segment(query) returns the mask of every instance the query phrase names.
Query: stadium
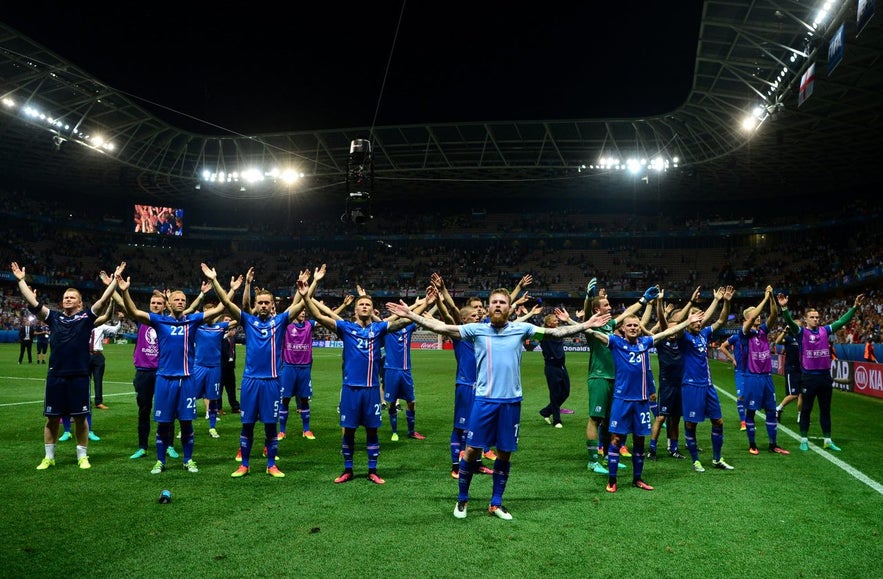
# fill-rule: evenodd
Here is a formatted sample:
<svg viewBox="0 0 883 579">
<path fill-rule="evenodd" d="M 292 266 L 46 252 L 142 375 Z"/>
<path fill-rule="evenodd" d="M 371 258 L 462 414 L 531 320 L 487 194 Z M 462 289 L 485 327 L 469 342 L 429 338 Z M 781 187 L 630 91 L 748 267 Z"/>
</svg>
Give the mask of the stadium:
<svg viewBox="0 0 883 579">
<path fill-rule="evenodd" d="M 11 500 L 1 519 L 4 576 L 24 577 L 73 568 L 97 576 L 145 576 L 172 571 L 195 576 L 325 575 L 454 576 L 473 570 L 493 576 L 598 575 L 621 571 L 636 577 L 762 575 L 875 577 L 883 494 L 880 367 L 862 359 L 868 342 L 881 351 L 881 178 L 881 25 L 872 2 L 759 2 L 696 2 L 672 18 L 690 23 L 678 40 L 689 45 L 684 93 L 670 104 L 578 116 L 577 109 L 529 109 L 470 112 L 438 122 L 386 112 L 397 107 L 396 66 L 411 49 L 409 38 L 435 34 L 413 4 L 378 9 L 388 37 L 366 60 L 376 61 L 358 113 L 305 121 L 254 119 L 252 126 L 182 115 L 122 84 L 103 60 L 74 60 L 74 39 L 56 40 L 19 14 L 0 12 L 0 209 L 7 227 L 2 261 L 26 266 L 28 282 L 53 309 L 67 287 L 77 287 L 91 304 L 104 290 L 97 273 L 125 260 L 134 302 L 145 305 L 154 289 L 180 289 L 191 299 L 201 292 L 200 262 L 216 268 L 221 282 L 255 268 L 255 286 L 271 288 L 282 310 L 293 300 L 300 271 L 329 267 L 315 296 L 334 307 L 362 286 L 380 303 L 422 297 L 433 273 L 441 274 L 457 305 L 532 275 L 526 304 L 534 324 L 558 307 L 577 317 L 591 277 L 608 293 L 614 313 L 623 311 L 657 283 L 678 308 L 700 287 L 699 307 L 708 305 L 716 287 L 734 286 L 731 314 L 715 336 L 717 344 L 740 331 L 743 309 L 758 304 L 767 285 L 788 296 L 792 312 L 818 309 L 823 325 L 839 319 L 861 293 L 866 301 L 834 337 L 833 435 L 843 452 L 824 449 L 815 409 L 808 452 L 800 452 L 795 406 L 786 408 L 778 439 L 791 456 L 751 455 L 737 415 L 733 369 L 715 347 L 709 362 L 726 423 L 723 453 L 735 471 L 698 473 L 666 457 L 644 468 L 656 491 L 604 493 L 606 478 L 586 470 L 587 354 L 582 334 L 567 339 L 571 392 L 561 430 L 550 428 L 536 412 L 548 401 L 541 351 L 529 344 L 522 356 L 523 405 L 520 442 L 506 496 L 513 522 L 470 514 L 466 522 L 450 517 L 458 486 L 448 475 L 454 357 L 448 341 L 427 330 L 415 333 L 413 352 L 418 427 L 428 440 L 391 442 L 386 417 L 380 429 L 382 488 L 359 478 L 346 486 L 331 483 L 340 467 L 340 343 L 332 331 L 317 328 L 312 379 L 315 441 L 288 439 L 278 443 L 282 480 L 257 475 L 231 481 L 241 422 L 227 405 L 212 439 L 198 405 L 195 452 L 201 472 L 188 474 L 174 460 L 162 475 L 150 475 L 148 462 L 128 459 L 137 442 L 132 353 L 138 325 L 130 319 L 106 345 L 105 411 L 95 410 L 90 471 L 76 469 L 72 442 L 58 444 L 58 466 L 38 473 L 45 366 L 18 364 L 19 330 L 28 310 L 8 266 L 2 272 L 0 431 L 8 444 Z M 359 83 L 350 45 L 323 58 L 355 67 L 350 83 Z M 773 357 L 777 401 L 785 395 L 780 346 Z M 539 16 L 537 22 L 505 21 L 525 28 L 571 30 Z M 473 482 L 474 506 L 490 495 L 490 476 Z M 698 443 L 710 464 L 709 426 L 699 424 Z M 365 438 L 356 434 L 356 464 L 363 462 Z M 240 339 L 237 384 L 241 384 L 245 349 Z M 164 488 L 173 494 L 168 506 L 156 503 Z M 423 81 L 399 70 L 399 83 Z M 464 69 L 485 67 L 477 55 Z M 650 14 L 633 19 L 642 32 Z"/>
</svg>

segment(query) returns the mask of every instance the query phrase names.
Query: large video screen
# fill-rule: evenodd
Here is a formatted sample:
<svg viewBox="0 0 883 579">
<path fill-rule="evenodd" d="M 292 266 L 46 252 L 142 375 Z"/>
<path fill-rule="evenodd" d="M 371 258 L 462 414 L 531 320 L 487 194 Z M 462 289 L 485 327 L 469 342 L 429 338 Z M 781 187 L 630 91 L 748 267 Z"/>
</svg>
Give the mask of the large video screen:
<svg viewBox="0 0 883 579">
<path fill-rule="evenodd" d="M 184 210 L 179 208 L 155 206 L 151 205 L 136 205 L 134 207 L 134 232 L 154 235 L 175 236 L 182 236 L 184 232 Z"/>
</svg>

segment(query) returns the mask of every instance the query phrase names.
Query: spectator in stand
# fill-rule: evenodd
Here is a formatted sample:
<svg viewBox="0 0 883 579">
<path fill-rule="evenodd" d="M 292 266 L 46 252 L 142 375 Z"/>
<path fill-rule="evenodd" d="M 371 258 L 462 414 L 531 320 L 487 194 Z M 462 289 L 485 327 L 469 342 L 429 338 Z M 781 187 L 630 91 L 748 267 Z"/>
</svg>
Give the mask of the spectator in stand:
<svg viewBox="0 0 883 579">
<path fill-rule="evenodd" d="M 874 343 L 872 339 L 872 336 L 868 335 L 865 342 L 864 353 L 863 359 L 867 362 L 873 363 L 877 363 L 877 359 L 875 353 Z"/>
</svg>

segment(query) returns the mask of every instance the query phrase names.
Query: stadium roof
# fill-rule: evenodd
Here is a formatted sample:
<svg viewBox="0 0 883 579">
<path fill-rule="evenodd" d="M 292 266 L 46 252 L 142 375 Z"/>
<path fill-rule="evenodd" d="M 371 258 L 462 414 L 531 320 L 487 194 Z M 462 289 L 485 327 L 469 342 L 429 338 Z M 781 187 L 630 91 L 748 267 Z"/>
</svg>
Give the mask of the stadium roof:
<svg viewBox="0 0 883 579">
<path fill-rule="evenodd" d="M 505 195 L 508 199 L 537 196 L 595 200 L 618 194 L 632 196 L 647 190 L 654 198 L 681 201 L 716 199 L 768 200 L 773 196 L 846 196 L 878 190 L 881 180 L 875 166 L 882 153 L 883 78 L 881 17 L 873 17 L 857 38 L 855 1 L 830 2 L 830 13 L 814 28 L 812 24 L 824 2 L 743 1 L 705 1 L 700 26 L 692 88 L 684 103 L 669 113 L 645 117 L 471 122 L 364 127 L 248 135 L 202 135 L 171 125 L 139 105 L 135 100 L 6 25 L 0 22 L 0 95 L 17 103 L 13 108 L 0 105 L 0 169 L 6 188 L 108 196 L 132 196 L 143 202 L 184 203 L 193 195 L 259 199 L 287 190 L 271 181 L 220 186 L 202 181 L 203 172 L 242 172 L 251 167 L 293 167 L 305 175 L 297 188 L 337 199 L 344 191 L 350 142 L 358 137 L 372 139 L 377 195 L 399 198 L 440 195 L 459 200 Z M 623 163 L 631 157 L 650 160 L 660 155 L 671 163 L 668 172 L 629 177 L 626 171 L 597 167 L 602 157 Z M 842 22 L 845 30 L 844 55 L 838 67 L 829 73 L 828 44 Z M 813 94 L 798 107 L 801 79 L 815 63 Z M 754 131 L 744 130 L 742 121 L 756 109 L 762 123 Z M 53 115 L 52 119 L 23 115 L 24 105 Z M 110 152 L 90 139 L 99 134 L 115 146 Z"/>
</svg>

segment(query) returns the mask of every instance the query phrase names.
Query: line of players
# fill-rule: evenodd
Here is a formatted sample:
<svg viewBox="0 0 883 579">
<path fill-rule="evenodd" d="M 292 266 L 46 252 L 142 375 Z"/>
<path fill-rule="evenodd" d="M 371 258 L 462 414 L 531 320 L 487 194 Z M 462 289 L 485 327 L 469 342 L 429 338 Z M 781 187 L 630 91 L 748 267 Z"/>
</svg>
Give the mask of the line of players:
<svg viewBox="0 0 883 579">
<path fill-rule="evenodd" d="M 101 276 L 128 315 L 155 333 L 140 331 L 135 353 L 136 387 L 139 403 L 139 450 L 132 459 L 147 454 L 143 410 L 150 399 L 139 386 L 139 374 L 154 372 L 153 419 L 157 422 L 155 475 L 165 471 L 166 450 L 172 448 L 173 422 L 179 420 L 186 471 L 199 472 L 193 457 L 193 424 L 198 397 L 209 398 L 210 436 L 216 437 L 217 403 L 220 399 L 220 342 L 237 323 L 246 331 L 246 364 L 242 386 L 242 429 L 236 478 L 249 474 L 255 422 L 264 423 L 268 475 L 285 477 L 275 464 L 278 442 L 285 438 L 291 397 L 295 399 L 305 438 L 314 439 L 310 426 L 312 322 L 305 320 L 308 310 L 317 322 L 337 333 L 344 342 L 341 405 L 344 471 L 334 482 L 352 481 L 354 437 L 358 425 L 366 428 L 369 481 L 384 484 L 377 472 L 380 421 L 379 340 L 387 336 L 386 399 L 395 441 L 397 437 L 397 400 L 405 399 L 409 438 L 424 439 L 415 429 L 414 389 L 410 371 L 409 340 L 415 326 L 408 318 L 395 315 L 378 321 L 372 299 L 360 290 L 352 321 L 340 318 L 350 299 L 334 311 L 313 298 L 317 283 L 324 277 L 326 267 L 317 268 L 309 285 L 310 270 L 301 271 L 291 306 L 277 315 L 272 294 L 267 289 L 256 290 L 254 309 L 249 304 L 254 270 L 247 273 L 243 309 L 231 301 L 244 278 L 232 279 L 228 291 L 219 285 L 215 271 L 204 264 L 201 271 L 209 281 L 189 309 L 182 291 L 151 297 L 150 313 L 137 309 L 128 292 L 130 281 L 122 276 L 123 263 L 113 276 Z M 590 470 L 609 475 L 607 491 L 616 492 L 620 452 L 628 434 L 633 434 L 633 485 L 644 490 L 653 490 L 642 479 L 645 436 L 652 435 L 647 455 L 653 461 L 662 423 L 668 419 L 669 455 L 679 459 L 677 418 L 679 409 L 684 409 L 686 441 L 696 472 L 704 472 L 695 435 L 696 424 L 711 419 L 714 467 L 731 471 L 732 467 L 722 459 L 723 427 L 719 401 L 709 377 L 707 349 L 713 334 L 727 318 L 733 287 L 719 288 L 704 313 L 690 304 L 698 300 L 698 288 L 686 306 L 675 313 L 673 305 L 663 306 L 663 292 L 654 285 L 638 302 L 599 328 L 585 331 L 594 346 L 589 368 L 590 418 L 586 428 Z M 743 312 L 744 324 L 724 349 L 736 365 L 740 416 L 743 404 L 750 453 L 757 454 L 754 420 L 756 410 L 765 409 L 770 452 L 790 454 L 776 443 L 775 399 L 766 326 L 776 317 L 776 302 L 785 309 L 786 321 L 795 336 L 802 330 L 787 312 L 787 295 L 773 300 L 770 286 L 760 304 Z M 457 368 L 454 426 L 451 437 L 452 476 L 458 477 L 467 436 L 471 403 L 468 393 L 475 383 L 475 355 L 454 339 Z M 431 306 L 446 323 L 463 324 L 488 321 L 481 300 L 458 310 L 439 275 L 433 274 L 426 296 L 412 305 L 414 316 Z M 646 352 L 655 344 L 660 356 L 660 392 L 652 421 L 649 403 L 656 400 Z M 817 387 L 826 448 L 840 450 L 830 439 L 830 397 Z M 603 315 L 611 311 L 603 290 L 595 298 L 591 281 L 584 310 Z M 658 324 L 648 331 L 635 314 L 646 304 L 645 320 L 655 302 Z M 203 312 L 193 312 L 211 286 L 221 301 L 205 305 Z M 829 327 L 835 331 L 849 320 L 864 298 L 860 294 L 853 308 Z M 809 411 L 801 417 L 802 450 L 806 450 Z M 509 296 L 512 303 L 531 280 L 527 275 Z M 47 449 L 53 436 L 46 434 L 47 456 L 38 468 L 55 465 Z M 49 381 L 47 377 L 47 419 L 60 410 L 49 406 Z M 767 304 L 771 308 L 767 324 L 761 323 L 760 316 Z M 156 367 L 143 363 L 152 346 Z M 719 302 L 724 304 L 716 321 L 708 325 Z M 807 317 L 813 330 L 820 326 L 810 310 Z M 42 303 L 30 303 L 38 315 L 44 314 Z M 807 361 L 803 374 L 820 370 Z M 22 281 L 25 273 L 13 264 L 13 273 Z M 78 458 L 85 456 L 78 444 Z M 822 357 L 814 351 L 804 355 Z"/>
</svg>

